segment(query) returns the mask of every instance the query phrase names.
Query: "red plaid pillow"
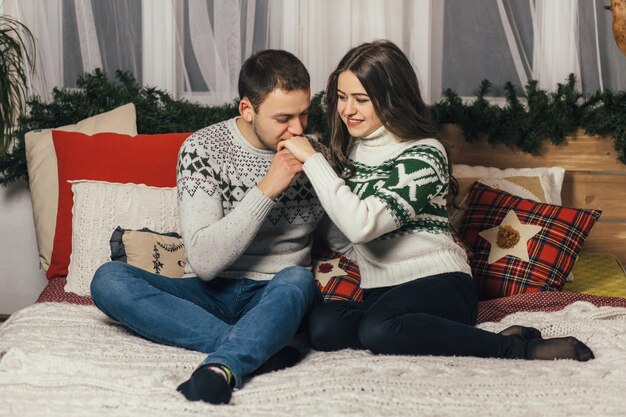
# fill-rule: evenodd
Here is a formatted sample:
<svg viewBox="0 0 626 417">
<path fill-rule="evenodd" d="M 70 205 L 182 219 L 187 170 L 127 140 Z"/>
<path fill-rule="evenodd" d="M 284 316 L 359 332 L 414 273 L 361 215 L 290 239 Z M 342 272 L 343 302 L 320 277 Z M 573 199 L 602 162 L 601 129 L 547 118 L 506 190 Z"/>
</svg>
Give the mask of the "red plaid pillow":
<svg viewBox="0 0 626 417">
<path fill-rule="evenodd" d="M 316 279 L 316 283 L 322 294 L 324 301 L 337 300 L 362 301 L 362 290 L 360 287 L 360 273 L 357 265 L 352 262 L 347 258 L 338 253 L 323 247 L 315 247 L 313 251 L 313 271 Z"/>
<path fill-rule="evenodd" d="M 470 261 L 474 278 L 481 300 L 507 296 L 523 293 L 557 290 L 562 288 L 589 233 L 601 214 L 601 210 L 577 209 L 542 203 L 524 199 L 479 183 L 474 183 L 468 198 L 468 207 L 460 231 L 462 238 L 472 247 L 473 257 Z"/>
</svg>

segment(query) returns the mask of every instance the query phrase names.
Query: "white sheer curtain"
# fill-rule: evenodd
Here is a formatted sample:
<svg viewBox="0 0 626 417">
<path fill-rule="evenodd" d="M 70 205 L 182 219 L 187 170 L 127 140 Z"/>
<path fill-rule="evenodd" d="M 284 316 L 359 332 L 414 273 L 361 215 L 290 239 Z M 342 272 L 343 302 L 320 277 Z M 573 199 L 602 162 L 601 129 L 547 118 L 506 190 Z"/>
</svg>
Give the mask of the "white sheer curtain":
<svg viewBox="0 0 626 417">
<path fill-rule="evenodd" d="M 579 39 L 579 45 L 581 60 L 581 67 L 583 91 L 588 92 L 593 92 L 598 90 L 609 89 L 616 91 L 626 89 L 626 59 L 617 46 L 612 33 L 612 13 L 603 8 L 610 2 L 601 0 L 578 0 L 580 10 L 578 26 L 580 34 Z"/>
<path fill-rule="evenodd" d="M 573 73 L 577 79 L 577 88 L 581 86 L 581 75 L 578 45 L 578 3 L 570 0 L 533 0 L 526 2 L 525 7 L 516 9 L 511 1 L 497 0 L 498 11 L 513 64 L 521 86 L 527 84 L 529 79 L 538 80 L 540 88 L 551 90 L 555 88 L 558 83 L 563 83 L 569 74 Z M 533 39 L 531 43 L 521 38 L 525 35 L 529 36 Z"/>
<path fill-rule="evenodd" d="M 534 24 L 535 42 L 533 58 L 533 77 L 539 81 L 540 87 L 546 89 L 554 89 L 558 83 L 562 83 L 571 72 L 577 77 L 577 87 L 580 88 L 581 73 L 578 46 L 578 2 L 569 0 L 535 0 Z"/>
<path fill-rule="evenodd" d="M 61 0 L 49 0 L 44 3 L 33 0 L 5 0 L 3 4 L 3 13 L 13 16 L 27 25 L 33 34 L 36 42 L 36 61 L 37 69 L 32 76 L 29 88 L 30 93 L 40 96 L 45 99 L 51 98 L 52 87 L 63 86 L 63 62 L 61 58 L 63 53 L 62 38 Z"/>
<path fill-rule="evenodd" d="M 79 37 L 80 50 L 83 64 L 83 68 L 86 72 L 90 72 L 98 68 L 102 68 L 102 58 L 98 42 L 95 19 L 91 2 L 87 1 L 74 2 L 74 6 Z"/>
<path fill-rule="evenodd" d="M 612 31 L 612 14 L 604 9 L 609 1 L 595 0 L 532 0 L 525 2 L 516 2 L 497 0 L 503 27 L 507 33 L 507 39 L 520 81 L 525 85 L 527 79 L 538 80 L 541 88 L 551 90 L 559 83 L 563 82 L 570 73 L 576 74 L 578 88 L 588 95 L 602 89 L 622 90 L 626 88 L 626 57 L 621 52 L 614 41 Z M 526 3 L 525 7 L 519 7 L 521 3 Z"/>
<path fill-rule="evenodd" d="M 116 69 L 131 70 L 141 82 L 141 61 L 138 56 L 141 48 L 141 39 L 140 0 L 100 0 L 96 1 L 82 0 L 4 0 L 4 13 L 14 16 L 26 24 L 34 35 L 36 42 L 36 70 L 29 86 L 31 93 L 49 101 L 53 87 L 75 86 L 77 77 L 96 68 L 104 68 L 111 76 Z"/>
<path fill-rule="evenodd" d="M 328 75 L 336 66 L 343 55 L 352 47 L 364 42 L 385 38 L 394 42 L 412 58 L 416 68 L 429 63 L 421 61 L 416 63 L 420 49 L 428 49 L 428 33 L 415 31 L 415 21 L 422 17 L 416 11 L 417 7 L 424 5 L 423 14 L 431 15 L 427 7 L 430 1 L 398 0 L 279 0 L 270 2 L 270 36 L 271 46 L 288 50 L 300 58 L 308 68 L 311 75 L 312 91 L 316 92 L 324 89 Z"/>
<path fill-rule="evenodd" d="M 190 37 L 191 48 L 185 47 L 187 71 L 196 86 L 190 96 L 208 102 L 223 102 L 237 96 L 236 84 L 239 68 L 245 58 L 257 50 L 269 47 L 288 50 L 300 58 L 308 68 L 312 79 L 312 89 L 314 93 L 324 89 L 328 75 L 348 49 L 360 43 L 386 37 L 395 42 L 410 56 L 420 58 L 422 62 L 413 62 L 417 65 L 430 65 L 428 57 L 415 52 L 428 48 L 428 32 L 414 30 L 414 19 L 419 19 L 422 26 L 425 20 L 423 14 L 416 11 L 419 4 L 429 4 L 433 1 L 393 0 L 273 0 L 261 3 L 250 0 L 246 2 L 215 0 L 213 2 L 186 0 L 182 31 Z M 197 61 L 198 71 L 192 69 L 195 65 Z"/>
<path fill-rule="evenodd" d="M 610 32 L 611 14 L 602 8 L 607 1 L 591 0 L 36 0 L 4 0 L 3 12 L 14 16 L 28 25 L 37 39 L 37 70 L 31 80 L 31 91 L 49 100 L 52 87 L 75 86 L 77 77 L 100 66 L 111 76 L 116 69 L 131 70 L 140 83 L 168 90 L 176 97 L 213 104 L 228 102 L 237 97 L 237 76 L 242 62 L 254 52 L 267 48 L 284 48 L 301 58 L 311 73 L 313 93 L 323 89 L 328 75 L 349 48 L 363 42 L 385 37 L 395 42 L 407 53 L 420 77 L 424 97 L 430 102 L 438 100 L 444 88 L 451 88 L 463 96 L 470 96 L 483 78 L 493 82 L 493 96 L 503 96 L 503 84 L 509 80 L 520 87 L 531 79 L 538 79 L 542 88 L 551 89 L 571 73 L 576 74 L 584 92 L 589 93 L 599 88 L 623 89 L 626 84 L 626 58 L 618 50 Z"/>
<path fill-rule="evenodd" d="M 237 75 L 242 63 L 242 57 L 241 50 L 242 44 L 240 23 L 241 19 L 241 5 L 234 2 L 217 1 L 213 3 L 213 10 L 209 11 L 209 3 L 204 1 L 189 1 L 188 9 L 189 33 L 193 52 L 197 60 L 200 73 L 204 82 L 209 88 L 212 97 L 215 102 L 223 102 L 232 100 L 236 95 Z M 252 7 L 252 13 L 245 23 L 248 30 L 254 21 L 254 7 Z M 251 51 L 251 45 L 243 44 L 244 50 Z M 249 5 L 255 5 L 251 1 Z M 216 17 L 210 19 L 211 15 Z"/>
<path fill-rule="evenodd" d="M 522 34 L 516 21 L 512 10 L 506 7 L 511 4 L 505 4 L 505 0 L 497 0 L 498 11 L 502 24 L 506 38 L 507 44 L 510 51 L 517 75 L 521 84 L 525 85 L 532 76 L 532 67 L 528 52 L 523 44 Z M 534 17 L 534 3 L 529 3 L 531 13 Z"/>
</svg>

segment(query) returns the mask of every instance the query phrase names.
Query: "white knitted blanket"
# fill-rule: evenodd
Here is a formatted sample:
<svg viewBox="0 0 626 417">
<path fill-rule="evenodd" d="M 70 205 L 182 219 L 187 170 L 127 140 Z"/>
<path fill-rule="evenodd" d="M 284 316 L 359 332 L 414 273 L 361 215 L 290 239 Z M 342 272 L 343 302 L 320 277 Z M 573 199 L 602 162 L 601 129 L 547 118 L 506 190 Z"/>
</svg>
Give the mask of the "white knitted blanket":
<svg viewBox="0 0 626 417">
<path fill-rule="evenodd" d="M 626 416 L 626 308 L 597 307 L 585 302 L 577 302 L 556 313 L 516 313 L 497 323 L 483 323 L 480 327 L 496 332 L 513 323 L 536 326 L 547 337 L 572 335 L 588 343 L 597 358 L 585 364 L 572 361 L 534 361 L 444 357 L 375 356 L 367 352 L 346 350 L 333 353 L 310 352 L 302 362 L 293 368 L 256 377 L 235 393 L 229 406 L 217 406 L 188 402 L 175 390 L 176 386 L 187 378 L 204 356 L 200 353 L 154 344 L 130 333 L 107 319 L 95 307 L 53 303 L 36 304 L 14 314 L 0 329 L 0 416 L 133 416 L 339 416 Z"/>
</svg>

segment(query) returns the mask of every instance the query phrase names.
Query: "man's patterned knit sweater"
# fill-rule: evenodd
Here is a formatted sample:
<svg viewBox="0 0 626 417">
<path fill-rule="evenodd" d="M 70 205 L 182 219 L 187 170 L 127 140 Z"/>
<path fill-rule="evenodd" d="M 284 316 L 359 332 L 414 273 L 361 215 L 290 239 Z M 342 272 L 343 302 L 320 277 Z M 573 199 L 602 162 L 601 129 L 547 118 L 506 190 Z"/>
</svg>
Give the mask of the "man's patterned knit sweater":
<svg viewBox="0 0 626 417">
<path fill-rule="evenodd" d="M 331 220 L 352 243 L 352 247 L 348 255 L 356 261 L 361 271 L 361 288 L 374 288 L 396 285 L 419 278 L 447 272 L 463 272 L 471 274 L 465 253 L 454 241 L 450 233 L 446 203 L 449 179 L 445 149 L 437 139 L 426 139 L 401 142 L 383 127 L 365 138 L 353 138 L 348 156 L 355 166 L 356 174 L 346 182 L 338 177 L 324 157 L 318 153 L 309 158 L 304 165 L 304 169 Z"/>
<path fill-rule="evenodd" d="M 255 148 L 246 141 L 239 131 L 235 118 L 205 128 L 191 135 L 182 146 L 178 158 L 177 183 L 181 229 L 190 265 L 199 278 L 210 280 L 217 276 L 223 277 L 268 280 L 281 270 L 290 266 L 310 266 L 311 234 L 324 213 L 322 208 L 306 176 L 302 173 L 298 174 L 288 189 L 274 202 L 256 187 L 267 172 L 276 152 Z M 320 143 L 312 141 L 318 150 L 322 150 Z"/>
</svg>

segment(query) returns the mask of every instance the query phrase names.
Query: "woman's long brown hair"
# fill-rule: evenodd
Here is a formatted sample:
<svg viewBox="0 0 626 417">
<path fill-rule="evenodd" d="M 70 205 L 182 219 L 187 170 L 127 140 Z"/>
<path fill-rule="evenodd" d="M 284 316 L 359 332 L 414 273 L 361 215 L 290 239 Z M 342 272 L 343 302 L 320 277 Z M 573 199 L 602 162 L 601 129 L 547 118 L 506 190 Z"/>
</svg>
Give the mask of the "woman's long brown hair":
<svg viewBox="0 0 626 417">
<path fill-rule="evenodd" d="M 416 74 L 406 55 L 392 42 L 385 40 L 379 40 L 369 43 L 365 43 L 351 49 L 343 58 L 329 77 L 325 94 L 325 102 L 329 124 L 330 138 L 331 163 L 336 172 L 346 180 L 354 174 L 354 167 L 347 157 L 350 135 L 337 110 L 338 94 L 338 76 L 345 71 L 350 71 L 357 77 L 367 92 L 376 113 L 386 129 L 402 140 L 432 138 L 437 135 L 431 120 L 428 108 L 422 99 Z M 448 199 L 448 206 L 452 203 L 458 192 L 458 184 L 452 175 L 452 164 L 448 153 L 448 169 L 450 177 Z"/>
</svg>

